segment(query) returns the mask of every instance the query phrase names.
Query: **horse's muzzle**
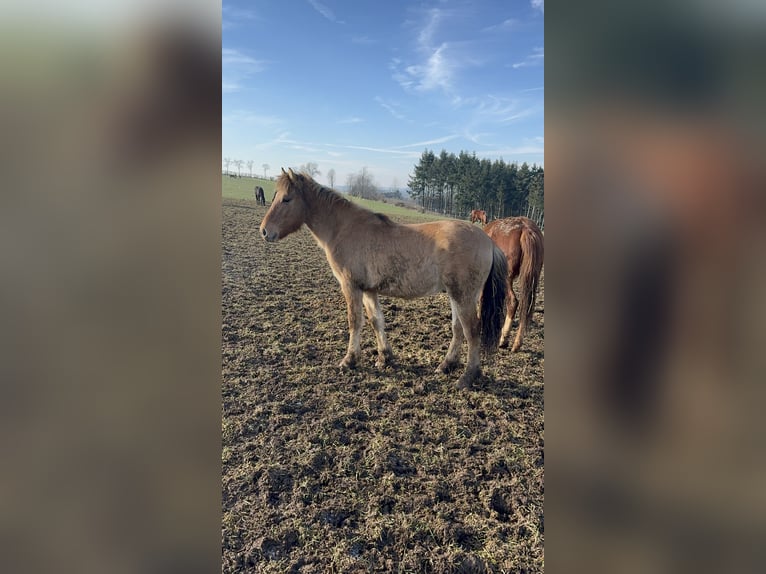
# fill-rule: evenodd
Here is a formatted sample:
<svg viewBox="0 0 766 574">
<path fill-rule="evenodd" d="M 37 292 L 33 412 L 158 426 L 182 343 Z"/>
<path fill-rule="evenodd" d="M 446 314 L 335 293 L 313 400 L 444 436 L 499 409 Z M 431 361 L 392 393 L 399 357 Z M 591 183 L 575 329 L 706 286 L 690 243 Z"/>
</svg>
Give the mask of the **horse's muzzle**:
<svg viewBox="0 0 766 574">
<path fill-rule="evenodd" d="M 277 233 L 274 232 L 270 233 L 265 229 L 267 228 L 261 228 L 261 233 L 263 238 L 268 242 L 273 242 L 277 240 Z"/>
</svg>

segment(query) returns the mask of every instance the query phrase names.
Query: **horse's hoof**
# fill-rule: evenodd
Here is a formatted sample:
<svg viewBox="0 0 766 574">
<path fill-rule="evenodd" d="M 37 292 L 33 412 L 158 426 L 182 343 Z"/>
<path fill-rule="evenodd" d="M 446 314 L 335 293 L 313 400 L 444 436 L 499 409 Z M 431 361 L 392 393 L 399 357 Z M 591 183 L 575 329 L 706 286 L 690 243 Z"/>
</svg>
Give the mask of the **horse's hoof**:
<svg viewBox="0 0 766 574">
<path fill-rule="evenodd" d="M 511 350 L 512 353 L 518 352 L 521 346 L 521 343 L 514 343 L 514 344 Z"/>
<path fill-rule="evenodd" d="M 378 368 L 384 368 L 393 364 L 394 362 L 394 357 L 392 351 L 384 351 L 383 353 L 378 355 L 375 365 Z"/>
<path fill-rule="evenodd" d="M 498 346 L 500 347 L 498 348 L 507 348 L 508 346 L 508 341 L 504 339 L 501 339 Z"/>
<path fill-rule="evenodd" d="M 344 369 L 354 369 L 356 366 L 356 358 L 347 354 L 339 364 L 339 368 Z"/>
<path fill-rule="evenodd" d="M 480 369 L 475 370 L 467 371 L 462 374 L 458 381 L 457 386 L 458 390 L 470 390 L 474 381 L 480 376 Z"/>
<path fill-rule="evenodd" d="M 448 374 L 454 370 L 458 365 L 458 361 L 452 362 L 448 362 L 444 359 L 437 368 L 436 372 L 443 374 Z"/>
</svg>

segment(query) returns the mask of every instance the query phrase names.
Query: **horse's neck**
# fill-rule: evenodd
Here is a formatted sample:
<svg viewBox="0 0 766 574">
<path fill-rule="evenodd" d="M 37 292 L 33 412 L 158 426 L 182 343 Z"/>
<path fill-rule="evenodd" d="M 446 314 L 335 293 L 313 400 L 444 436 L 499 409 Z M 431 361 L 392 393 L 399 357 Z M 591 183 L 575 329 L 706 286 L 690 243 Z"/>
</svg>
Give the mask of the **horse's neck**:
<svg viewBox="0 0 766 574">
<path fill-rule="evenodd" d="M 329 201 L 321 197 L 322 192 L 317 189 L 311 191 L 306 195 L 309 211 L 309 215 L 306 221 L 306 225 L 320 244 L 326 249 L 332 244 L 333 240 L 348 222 L 347 212 L 354 207 L 344 202 Z"/>
</svg>

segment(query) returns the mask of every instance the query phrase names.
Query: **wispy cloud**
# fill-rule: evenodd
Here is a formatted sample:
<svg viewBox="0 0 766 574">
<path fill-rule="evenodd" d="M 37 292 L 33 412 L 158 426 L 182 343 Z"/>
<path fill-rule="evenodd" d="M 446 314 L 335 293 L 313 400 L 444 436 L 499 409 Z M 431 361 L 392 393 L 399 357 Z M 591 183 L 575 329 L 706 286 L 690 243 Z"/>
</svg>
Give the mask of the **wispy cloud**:
<svg viewBox="0 0 766 574">
<path fill-rule="evenodd" d="M 254 74 L 263 71 L 266 66 L 266 62 L 252 57 L 238 50 L 229 48 L 222 49 L 222 93 L 231 93 L 243 89 L 243 81 Z"/>
<path fill-rule="evenodd" d="M 397 149 L 404 149 L 414 147 L 418 148 L 426 146 L 438 144 L 453 140 L 459 137 L 457 134 L 452 134 L 438 138 L 420 142 L 398 146 L 397 145 Z"/>
<path fill-rule="evenodd" d="M 448 92 L 452 89 L 455 64 L 448 53 L 449 47 L 448 43 L 444 43 L 429 52 L 427 58 L 421 63 L 407 66 L 403 68 L 400 67 L 401 61 L 393 59 L 390 66 L 393 72 L 393 78 L 406 90 L 412 90 L 420 92 L 425 92 L 440 88 Z"/>
<path fill-rule="evenodd" d="M 338 20 L 336 16 L 332 10 L 328 7 L 317 0 L 308 0 L 309 4 L 321 15 L 328 20 L 332 22 L 340 24 L 344 24 L 345 22 L 341 20 Z"/>
<path fill-rule="evenodd" d="M 457 66 L 457 61 L 453 56 L 450 43 L 446 42 L 437 43 L 434 41 L 439 25 L 445 17 L 445 11 L 435 8 L 428 11 L 426 20 L 417 35 L 416 51 L 420 56 L 420 62 L 405 66 L 400 59 L 392 59 L 390 66 L 393 77 L 404 89 L 409 91 L 426 92 L 441 88 L 448 93 L 452 89 L 453 79 Z"/>
<path fill-rule="evenodd" d="M 519 25 L 520 21 L 513 18 L 509 18 L 498 24 L 491 25 L 482 29 L 482 32 L 488 32 L 503 31 L 508 30 L 514 28 Z"/>
<path fill-rule="evenodd" d="M 536 9 L 542 12 L 544 12 L 544 0 L 531 0 L 531 4 L 532 8 Z"/>
<path fill-rule="evenodd" d="M 249 21 L 258 19 L 257 13 L 252 10 L 235 7 L 225 3 L 222 6 L 222 28 L 225 29 L 237 27 L 244 21 Z"/>
<path fill-rule="evenodd" d="M 284 123 L 283 119 L 276 116 L 259 114 L 244 110 L 238 110 L 230 113 L 222 115 L 222 122 L 226 123 L 249 124 L 254 124 L 265 127 L 279 125 Z"/>
<path fill-rule="evenodd" d="M 374 99 L 378 104 L 390 113 L 393 117 L 397 119 L 402 120 L 406 119 L 405 115 L 401 113 L 398 109 L 398 105 L 393 102 L 389 102 L 377 95 Z"/>
<path fill-rule="evenodd" d="M 511 67 L 515 69 L 540 65 L 543 64 L 544 58 L 544 47 L 538 47 L 533 49 L 533 53 L 527 56 L 523 61 L 512 64 Z"/>
<path fill-rule="evenodd" d="M 466 98 L 461 100 L 458 106 L 460 115 L 466 112 L 470 114 L 468 121 L 458 129 L 463 137 L 479 145 L 492 145 L 487 140 L 494 136 L 497 128 L 507 129 L 508 125 L 527 118 L 537 117 L 543 113 L 544 109 L 543 103 L 530 98 L 513 98 L 491 95 L 475 98 Z"/>
<path fill-rule="evenodd" d="M 254 71 L 260 71 L 263 69 L 265 62 L 254 58 L 245 54 L 238 50 L 234 49 L 222 49 L 222 65 L 225 66 L 245 68 Z"/>
<path fill-rule="evenodd" d="M 339 125 L 340 124 L 355 124 L 364 122 L 365 121 L 361 118 L 354 116 L 353 117 L 345 118 L 338 120 Z"/>
<path fill-rule="evenodd" d="M 370 45 L 377 44 L 378 41 L 366 35 L 360 35 L 351 37 L 351 42 L 355 44 L 362 45 Z"/>
<path fill-rule="evenodd" d="M 389 148 L 385 148 L 365 146 L 330 144 L 325 144 L 329 147 L 345 149 L 351 149 L 396 155 L 400 155 L 405 157 L 416 158 L 420 157 L 421 153 L 418 151 L 408 151 L 395 147 Z"/>
</svg>

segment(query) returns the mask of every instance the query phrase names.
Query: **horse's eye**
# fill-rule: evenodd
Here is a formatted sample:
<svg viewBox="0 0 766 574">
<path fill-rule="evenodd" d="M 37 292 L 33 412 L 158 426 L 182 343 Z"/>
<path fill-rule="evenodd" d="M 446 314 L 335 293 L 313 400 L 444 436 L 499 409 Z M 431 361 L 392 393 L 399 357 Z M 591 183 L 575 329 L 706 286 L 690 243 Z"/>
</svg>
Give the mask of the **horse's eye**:
<svg viewBox="0 0 766 574">
<path fill-rule="evenodd" d="M 286 197 L 285 195 L 282 200 L 283 203 L 288 203 L 293 198 Z"/>
</svg>

